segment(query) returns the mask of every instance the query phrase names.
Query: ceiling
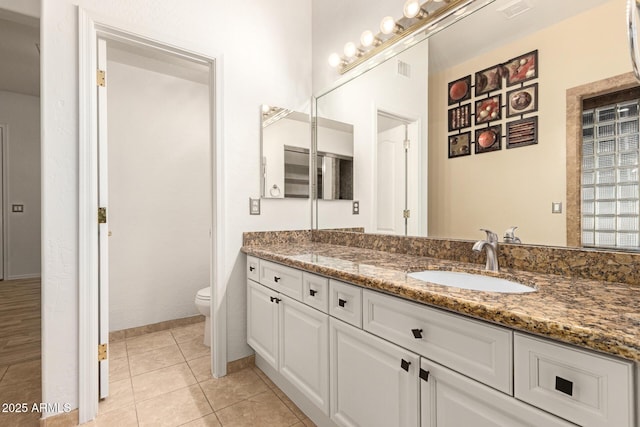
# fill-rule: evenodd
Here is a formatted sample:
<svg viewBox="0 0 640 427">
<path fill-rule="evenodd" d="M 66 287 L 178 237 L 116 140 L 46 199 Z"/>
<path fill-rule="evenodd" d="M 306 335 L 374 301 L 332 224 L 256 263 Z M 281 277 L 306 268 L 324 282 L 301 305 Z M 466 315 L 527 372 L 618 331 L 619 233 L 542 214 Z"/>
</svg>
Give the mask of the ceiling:
<svg viewBox="0 0 640 427">
<path fill-rule="evenodd" d="M 6 11 L 0 9 L 0 91 L 8 91 L 35 96 L 40 96 L 40 56 L 35 43 L 39 43 L 39 19 L 25 16 Z"/>
</svg>

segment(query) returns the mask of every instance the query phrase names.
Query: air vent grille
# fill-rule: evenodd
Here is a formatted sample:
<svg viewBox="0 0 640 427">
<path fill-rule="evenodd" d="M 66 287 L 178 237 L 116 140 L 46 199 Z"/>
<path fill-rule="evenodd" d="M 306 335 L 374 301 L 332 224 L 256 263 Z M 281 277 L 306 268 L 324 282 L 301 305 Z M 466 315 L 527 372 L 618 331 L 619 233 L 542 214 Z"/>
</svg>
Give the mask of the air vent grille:
<svg viewBox="0 0 640 427">
<path fill-rule="evenodd" d="M 498 9 L 498 11 L 503 13 L 507 19 L 511 19 L 517 16 L 530 10 L 532 6 L 528 0 L 515 0 Z"/>
<path fill-rule="evenodd" d="M 397 65 L 397 74 L 404 77 L 409 78 L 410 78 L 411 74 L 411 68 L 410 64 L 407 63 L 400 60 L 398 60 Z"/>
</svg>

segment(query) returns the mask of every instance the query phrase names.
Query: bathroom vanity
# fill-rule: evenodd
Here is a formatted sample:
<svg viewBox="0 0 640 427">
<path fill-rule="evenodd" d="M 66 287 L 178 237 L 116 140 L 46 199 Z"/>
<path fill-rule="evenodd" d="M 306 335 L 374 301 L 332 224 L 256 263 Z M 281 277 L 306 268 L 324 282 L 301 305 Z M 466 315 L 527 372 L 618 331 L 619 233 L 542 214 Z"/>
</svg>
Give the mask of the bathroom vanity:
<svg viewBox="0 0 640 427">
<path fill-rule="evenodd" d="M 454 270 L 483 275 L 482 265 L 333 244 L 303 241 L 296 243 L 243 246 L 247 259 L 247 342 L 256 352 L 256 363 L 317 425 L 338 426 L 614 426 L 637 427 L 638 393 L 637 382 L 640 353 L 640 318 L 634 315 L 640 302 L 640 287 L 503 268 L 498 276 L 536 287 L 536 292 L 521 294 L 483 292 L 436 285 L 409 277 L 408 272 L 433 269 Z"/>
</svg>

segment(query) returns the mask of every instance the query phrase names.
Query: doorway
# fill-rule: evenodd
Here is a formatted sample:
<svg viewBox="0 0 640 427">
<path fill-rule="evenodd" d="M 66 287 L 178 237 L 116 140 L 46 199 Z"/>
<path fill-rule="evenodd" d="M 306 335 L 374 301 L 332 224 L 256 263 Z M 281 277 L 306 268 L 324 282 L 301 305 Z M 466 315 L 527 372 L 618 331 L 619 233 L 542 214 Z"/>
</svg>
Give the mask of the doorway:
<svg viewBox="0 0 640 427">
<path fill-rule="evenodd" d="M 98 191 L 99 176 L 105 171 L 98 160 L 108 158 L 108 153 L 98 153 L 106 146 L 98 142 L 107 140 L 105 118 L 101 117 L 103 104 L 107 97 L 104 87 L 100 87 L 100 72 L 96 71 L 104 58 L 99 55 L 98 40 L 123 43 L 129 46 L 154 50 L 203 65 L 207 68 L 208 111 L 209 125 L 208 134 L 209 150 L 207 154 L 209 195 L 208 200 L 208 281 L 194 286 L 204 287 L 208 283 L 211 290 L 211 316 L 213 324 L 212 330 L 211 371 L 215 377 L 226 374 L 226 316 L 224 295 L 212 283 L 223 283 L 219 269 L 215 267 L 220 263 L 222 243 L 218 237 L 218 231 L 224 228 L 219 201 L 222 197 L 222 168 L 217 141 L 221 138 L 220 129 L 215 125 L 221 121 L 220 111 L 217 107 L 221 85 L 216 73 L 217 63 L 214 55 L 206 56 L 167 40 L 151 39 L 123 31 L 107 24 L 95 21 L 86 11 L 79 9 L 80 37 L 80 125 L 80 144 L 79 148 L 80 166 L 80 228 L 79 233 L 80 251 L 79 268 L 80 288 L 80 366 L 79 417 L 81 423 L 91 420 L 97 412 L 100 378 L 96 369 L 95 351 L 99 344 L 98 329 L 102 330 L 101 341 L 108 337 L 108 326 L 104 332 L 104 312 L 108 313 L 104 285 L 108 283 L 108 270 L 100 266 L 107 264 L 103 258 L 108 252 L 108 212 L 107 222 L 99 225 L 96 219 L 99 203 L 105 203 L 103 196 L 110 192 Z M 159 121 L 153 128 L 162 132 L 163 122 Z M 108 369 L 101 366 L 100 371 L 106 377 Z M 188 209 L 188 205 L 180 205 L 181 210 Z M 149 295 L 148 299 L 153 305 L 153 295 Z M 174 146 L 181 147 L 179 141 L 175 141 Z M 106 85 L 109 80 L 107 69 Z M 99 227 L 104 228 L 99 235 Z M 179 258 L 172 263 L 180 263 Z"/>
<path fill-rule="evenodd" d="M 420 163 L 419 152 L 419 130 L 418 121 L 378 109 L 377 114 L 376 166 L 375 197 L 376 201 L 375 214 L 375 233 L 402 235 L 418 235 L 420 225 L 419 218 L 419 167 Z"/>
</svg>

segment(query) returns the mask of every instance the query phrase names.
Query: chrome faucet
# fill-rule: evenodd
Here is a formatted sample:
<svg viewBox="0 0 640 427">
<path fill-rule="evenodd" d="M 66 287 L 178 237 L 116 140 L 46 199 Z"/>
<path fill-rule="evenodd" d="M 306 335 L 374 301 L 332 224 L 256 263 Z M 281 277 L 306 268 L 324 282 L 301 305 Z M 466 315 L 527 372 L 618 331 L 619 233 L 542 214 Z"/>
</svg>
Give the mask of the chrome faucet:
<svg viewBox="0 0 640 427">
<path fill-rule="evenodd" d="M 515 226 L 512 226 L 505 231 L 504 240 L 505 243 L 518 243 L 518 244 L 522 243 L 520 238 L 515 236 L 515 230 L 519 227 Z"/>
<path fill-rule="evenodd" d="M 497 234 L 487 229 L 479 229 L 482 231 L 486 232 L 486 240 L 482 240 L 478 241 L 473 245 L 472 249 L 477 252 L 481 251 L 485 248 L 486 256 L 486 265 L 485 269 L 491 271 L 499 271 L 498 258 L 498 238 Z"/>
</svg>

